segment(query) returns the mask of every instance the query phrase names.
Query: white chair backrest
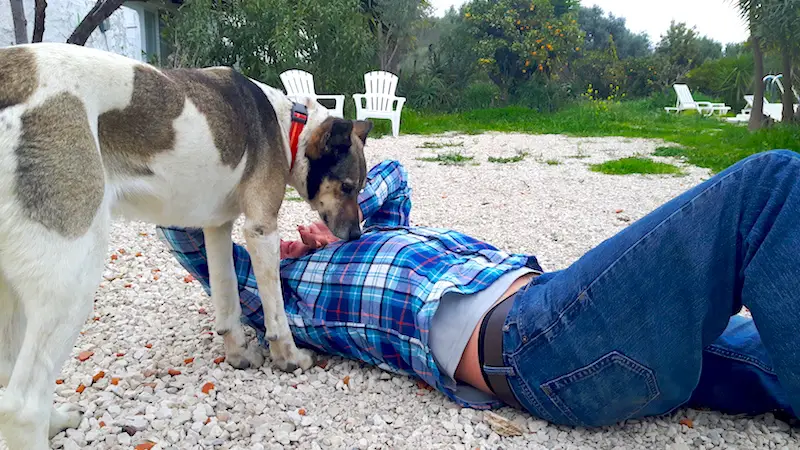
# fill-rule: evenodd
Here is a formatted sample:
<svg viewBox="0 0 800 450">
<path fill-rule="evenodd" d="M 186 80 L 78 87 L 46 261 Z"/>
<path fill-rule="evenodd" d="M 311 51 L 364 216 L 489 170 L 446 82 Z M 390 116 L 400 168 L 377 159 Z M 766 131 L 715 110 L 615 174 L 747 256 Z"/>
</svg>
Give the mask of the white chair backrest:
<svg viewBox="0 0 800 450">
<path fill-rule="evenodd" d="M 316 95 L 314 84 L 313 75 L 304 71 L 296 69 L 292 69 L 284 72 L 279 76 L 287 92 L 287 96 L 312 96 Z"/>
<path fill-rule="evenodd" d="M 754 99 L 754 95 L 744 95 L 744 100 L 745 100 L 748 107 L 752 108 L 753 106 Z"/>
<path fill-rule="evenodd" d="M 394 97 L 398 81 L 398 77 L 392 73 L 384 71 L 372 71 L 364 75 L 367 109 L 375 111 L 391 111 L 393 102 L 392 97 Z M 379 96 L 374 96 L 369 94 L 379 94 Z"/>
<path fill-rule="evenodd" d="M 678 97 L 679 103 L 686 106 L 693 106 L 696 104 L 689 89 L 687 85 L 683 84 L 674 84 L 674 89 Z"/>
</svg>

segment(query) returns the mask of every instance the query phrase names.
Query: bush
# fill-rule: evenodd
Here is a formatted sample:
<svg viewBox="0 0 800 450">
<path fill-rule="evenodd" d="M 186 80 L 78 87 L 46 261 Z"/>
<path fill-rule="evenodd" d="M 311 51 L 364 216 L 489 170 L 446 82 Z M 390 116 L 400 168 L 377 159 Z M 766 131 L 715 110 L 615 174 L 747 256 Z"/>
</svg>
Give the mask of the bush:
<svg viewBox="0 0 800 450">
<path fill-rule="evenodd" d="M 553 81 L 547 81 L 543 75 L 530 80 L 513 91 L 509 103 L 517 106 L 521 106 L 532 109 L 539 112 L 554 112 L 560 109 L 567 104 L 572 94 L 570 86 L 564 83 L 560 83 Z"/>
<path fill-rule="evenodd" d="M 736 110 L 741 109 L 745 104 L 743 96 L 750 93 L 753 79 L 753 57 L 751 53 L 746 53 L 738 56 L 728 57 L 716 60 L 707 61 L 687 74 L 687 80 L 691 85 L 692 89 L 720 99 Z"/>
<path fill-rule="evenodd" d="M 464 92 L 459 105 L 459 109 L 463 110 L 489 108 L 499 106 L 500 92 L 499 88 L 491 82 L 477 82 L 468 86 Z"/>
</svg>

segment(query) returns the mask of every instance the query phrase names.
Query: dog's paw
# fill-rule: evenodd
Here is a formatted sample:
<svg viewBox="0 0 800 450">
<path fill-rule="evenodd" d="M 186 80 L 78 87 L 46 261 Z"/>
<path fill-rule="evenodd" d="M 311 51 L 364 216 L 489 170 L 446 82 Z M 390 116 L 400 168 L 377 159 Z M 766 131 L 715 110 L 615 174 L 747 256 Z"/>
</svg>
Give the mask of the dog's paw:
<svg viewBox="0 0 800 450">
<path fill-rule="evenodd" d="M 313 353 L 304 349 L 294 348 L 293 351 L 287 352 L 291 356 L 289 357 L 272 353 L 272 358 L 275 365 L 284 372 L 293 372 L 299 368 L 303 371 L 310 369 L 314 362 Z"/>
<path fill-rule="evenodd" d="M 245 354 L 228 354 L 224 360 L 233 367 L 242 370 L 250 368 L 252 366 L 251 362 Z"/>
<path fill-rule="evenodd" d="M 54 408 L 51 412 L 49 427 L 49 436 L 51 439 L 59 433 L 68 429 L 77 429 L 80 425 L 84 415 L 83 409 L 74 404 L 65 404 L 57 408 Z"/>
</svg>

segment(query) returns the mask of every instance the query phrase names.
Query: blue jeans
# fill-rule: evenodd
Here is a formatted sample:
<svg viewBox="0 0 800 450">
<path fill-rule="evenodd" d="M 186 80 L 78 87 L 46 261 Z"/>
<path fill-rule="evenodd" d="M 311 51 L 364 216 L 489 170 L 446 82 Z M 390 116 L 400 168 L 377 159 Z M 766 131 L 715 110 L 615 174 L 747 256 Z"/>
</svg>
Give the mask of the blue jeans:
<svg viewBox="0 0 800 450">
<path fill-rule="evenodd" d="M 503 351 L 506 366 L 487 369 L 507 374 L 514 394 L 531 414 L 553 423 L 577 426 L 606 426 L 631 418 L 667 414 L 682 406 L 706 407 L 729 413 L 757 414 L 773 410 L 800 411 L 800 155 L 786 151 L 772 151 L 750 156 L 660 207 L 595 248 L 566 269 L 542 275 L 520 291 L 505 323 Z M 744 304 L 751 310 L 753 321 L 736 315 Z"/>
</svg>

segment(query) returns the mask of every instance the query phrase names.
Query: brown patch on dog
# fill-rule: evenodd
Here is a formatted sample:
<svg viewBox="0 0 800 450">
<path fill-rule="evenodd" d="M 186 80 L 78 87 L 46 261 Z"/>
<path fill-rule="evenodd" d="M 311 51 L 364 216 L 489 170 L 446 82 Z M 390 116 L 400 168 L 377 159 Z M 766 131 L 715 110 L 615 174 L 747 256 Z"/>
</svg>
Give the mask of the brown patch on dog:
<svg viewBox="0 0 800 450">
<path fill-rule="evenodd" d="M 138 174 L 152 174 L 148 166 L 149 160 L 155 155 L 173 148 L 175 141 L 173 122 L 183 111 L 185 96 L 177 85 L 155 70 L 146 66 L 137 66 L 134 70 L 133 92 L 130 103 L 125 109 L 109 111 L 100 115 L 98 121 L 98 134 L 103 157 L 111 168 Z"/>
<path fill-rule="evenodd" d="M 25 102 L 35 91 L 38 77 L 37 70 L 37 66 L 34 54 L 26 49 L 13 47 L 0 50 L 0 110 Z"/>
<path fill-rule="evenodd" d="M 246 94 L 237 83 L 233 70 L 228 68 L 210 68 L 199 70 L 173 70 L 168 75 L 179 84 L 201 113 L 205 115 L 223 164 L 233 168 L 238 165 L 247 148 L 255 145 L 252 141 L 248 143 L 250 127 L 254 118 L 261 119 L 253 101 Z"/>
<path fill-rule="evenodd" d="M 316 128 L 308 139 L 305 151 L 305 156 L 313 160 L 319 159 L 325 151 L 327 141 L 330 136 L 332 126 L 337 119 L 331 116 L 327 118 Z"/>
<path fill-rule="evenodd" d="M 248 154 L 248 162 L 245 174 L 250 174 L 258 157 L 257 153 L 267 140 L 270 145 L 278 145 L 279 129 L 274 111 L 264 93 L 256 85 L 240 74 L 229 68 L 183 69 L 166 70 L 159 72 L 146 66 L 140 66 L 135 69 L 133 94 L 130 105 L 123 110 L 110 111 L 100 116 L 99 134 L 104 157 L 109 160 L 111 167 L 122 167 L 128 171 L 146 174 L 152 173 L 147 166 L 149 159 L 156 154 L 172 149 L 175 144 L 174 120 L 183 112 L 187 97 L 206 118 L 223 163 L 232 168 L 238 165 L 244 154 Z"/>
<path fill-rule="evenodd" d="M 16 186 L 17 195 L 28 217 L 67 238 L 75 238 L 87 232 L 102 201 L 104 194 L 104 176 L 102 163 L 89 124 L 85 107 L 79 98 L 66 92 L 53 97 L 40 106 L 29 110 L 22 116 L 22 134 L 20 143 L 15 152 L 17 157 Z"/>
</svg>

